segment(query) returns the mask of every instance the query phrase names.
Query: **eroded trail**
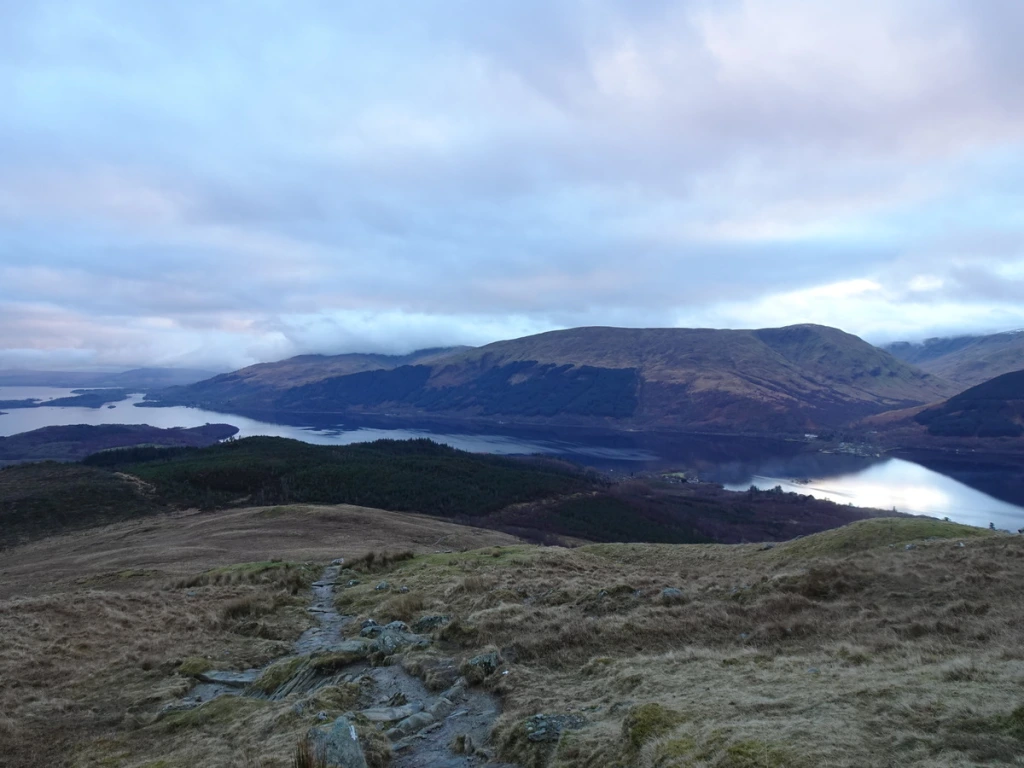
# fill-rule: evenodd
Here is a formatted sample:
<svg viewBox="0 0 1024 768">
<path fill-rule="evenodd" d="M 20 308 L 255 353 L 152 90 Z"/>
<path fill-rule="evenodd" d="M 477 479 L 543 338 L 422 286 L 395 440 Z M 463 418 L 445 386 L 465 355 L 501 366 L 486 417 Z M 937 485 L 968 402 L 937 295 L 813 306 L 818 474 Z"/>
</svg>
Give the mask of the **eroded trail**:
<svg viewBox="0 0 1024 768">
<path fill-rule="evenodd" d="M 310 739 L 346 768 L 361 765 L 352 722 L 369 723 L 385 734 L 392 744 L 391 766 L 395 768 L 457 768 L 514 766 L 493 761 L 493 753 L 487 746 L 492 728 L 500 712 L 500 702 L 489 693 L 469 688 L 461 677 L 444 692 L 432 692 L 398 663 L 372 666 L 366 657 L 387 657 L 404 648 L 429 646 L 430 637 L 414 634 L 402 621 L 382 626 L 366 621 L 358 639 L 347 639 L 342 635 L 354 617 L 339 614 L 333 604 L 342 562 L 337 560 L 325 569 L 319 581 L 313 583 L 313 599 L 309 609 L 317 623 L 299 636 L 291 656 L 282 657 L 260 669 L 201 673 L 198 683 L 185 698 L 167 710 L 191 709 L 221 695 L 242 695 L 279 701 L 289 698 L 298 714 L 312 715 L 323 725 L 310 730 Z M 318 692 L 331 686 L 355 687 L 359 692 L 352 710 L 332 720 L 324 711 L 316 711 Z"/>
</svg>

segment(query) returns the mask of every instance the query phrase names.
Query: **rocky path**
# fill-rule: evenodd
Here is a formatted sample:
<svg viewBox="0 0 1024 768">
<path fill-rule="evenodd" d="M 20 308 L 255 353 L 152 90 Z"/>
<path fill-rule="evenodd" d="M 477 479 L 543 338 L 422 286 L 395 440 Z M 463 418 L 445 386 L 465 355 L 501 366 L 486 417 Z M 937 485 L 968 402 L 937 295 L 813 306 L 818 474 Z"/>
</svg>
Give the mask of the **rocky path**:
<svg viewBox="0 0 1024 768">
<path fill-rule="evenodd" d="M 430 644 L 428 636 L 413 634 L 401 621 L 382 626 L 367 621 L 358 640 L 344 639 L 341 632 L 353 619 L 338 613 L 333 604 L 342 561 L 334 561 L 313 586 L 313 599 L 309 609 L 318 622 L 296 640 L 294 655 L 278 659 L 274 664 L 294 660 L 296 667 L 287 680 L 270 693 L 253 686 L 270 666 L 241 672 L 211 671 L 199 676 L 200 681 L 183 700 L 169 707 L 168 711 L 192 708 L 221 695 L 255 696 L 277 700 L 294 697 L 296 711 L 307 712 L 309 696 L 327 685 L 358 682 L 363 691 L 357 709 L 328 723 L 324 713 L 318 713 L 325 725 L 311 729 L 309 739 L 328 756 L 329 764 L 355 768 L 365 765 L 352 722 L 358 716 L 378 725 L 392 742 L 392 768 L 516 768 L 508 764 L 495 762 L 487 743 L 501 706 L 495 696 L 468 687 L 461 677 L 446 692 L 430 692 L 420 679 L 409 674 L 398 664 L 373 667 L 363 659 L 374 651 L 388 655 L 402 648 Z M 324 671 L 314 661 L 326 654 L 352 655 L 352 663 Z"/>
</svg>

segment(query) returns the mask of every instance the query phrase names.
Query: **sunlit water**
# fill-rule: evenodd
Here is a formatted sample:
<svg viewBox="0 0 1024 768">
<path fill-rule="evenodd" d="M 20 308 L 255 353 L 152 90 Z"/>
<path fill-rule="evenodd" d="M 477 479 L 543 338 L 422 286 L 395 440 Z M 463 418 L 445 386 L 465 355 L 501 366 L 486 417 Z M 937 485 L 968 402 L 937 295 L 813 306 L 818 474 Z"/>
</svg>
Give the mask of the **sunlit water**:
<svg viewBox="0 0 1024 768">
<path fill-rule="evenodd" d="M 456 432 L 409 428 L 396 429 L 332 423 L 306 426 L 275 423 L 237 415 L 184 407 L 158 408 L 135 407 L 143 396 L 134 394 L 127 400 L 97 409 L 56 407 L 10 410 L 0 418 L 0 437 L 48 426 L 75 424 L 147 424 L 157 427 L 192 427 L 210 423 L 227 423 L 238 427 L 240 437 L 263 435 L 293 438 L 316 444 L 349 444 L 386 438 L 403 439 L 425 437 L 465 450 L 506 455 L 536 453 L 554 455 L 619 473 L 672 468 L 696 468 L 702 478 L 723 483 L 729 490 L 745 490 L 753 485 L 766 490 L 773 487 L 860 506 L 943 517 L 968 524 L 1014 530 L 1024 526 L 1024 499 L 1001 500 L 948 476 L 911 462 L 892 458 L 875 459 L 808 452 L 791 444 L 746 439 L 687 436 L 664 437 L 633 433 L 569 432 L 556 430 L 500 428 L 507 434 Z M 68 389 L 28 387 L 0 387 L 0 401 L 33 398 L 44 400 L 71 395 Z"/>
</svg>

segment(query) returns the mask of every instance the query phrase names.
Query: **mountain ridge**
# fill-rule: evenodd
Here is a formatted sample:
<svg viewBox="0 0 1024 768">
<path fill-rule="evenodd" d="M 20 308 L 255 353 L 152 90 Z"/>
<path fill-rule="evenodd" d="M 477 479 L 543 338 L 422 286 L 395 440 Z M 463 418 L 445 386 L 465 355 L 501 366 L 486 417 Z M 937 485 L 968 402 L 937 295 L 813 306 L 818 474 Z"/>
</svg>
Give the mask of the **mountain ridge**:
<svg viewBox="0 0 1024 768">
<path fill-rule="evenodd" d="M 772 329 L 742 330 L 590 327 L 553 331 L 467 349 L 425 350 L 395 359 L 355 354 L 321 358 L 307 356 L 252 367 L 149 396 L 151 405 L 194 405 L 224 409 L 239 408 L 300 413 L 431 415 L 479 419 L 515 419 L 528 422 L 675 428 L 797 432 L 831 426 L 887 410 L 939 401 L 957 390 L 936 376 L 922 372 L 851 334 L 827 326 L 799 325 Z"/>
</svg>

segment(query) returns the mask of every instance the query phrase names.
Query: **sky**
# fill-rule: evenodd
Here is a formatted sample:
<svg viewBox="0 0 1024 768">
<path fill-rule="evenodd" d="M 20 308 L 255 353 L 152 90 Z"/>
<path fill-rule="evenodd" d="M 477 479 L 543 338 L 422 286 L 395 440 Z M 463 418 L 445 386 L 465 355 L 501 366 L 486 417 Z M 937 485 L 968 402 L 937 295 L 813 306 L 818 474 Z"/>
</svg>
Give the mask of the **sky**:
<svg viewBox="0 0 1024 768">
<path fill-rule="evenodd" d="M 806 322 L 837 326 L 875 342 L 1024 328 L 1024 59 L 1019 46 L 1024 10 L 1021 0 L 449 0 L 288 0 L 186 0 L 151 4 L 128 0 L 0 0 L 0 367 L 73 368 L 173 365 L 224 370 L 301 353 L 404 352 L 427 346 L 473 344 L 580 325 L 760 328 Z"/>
</svg>

